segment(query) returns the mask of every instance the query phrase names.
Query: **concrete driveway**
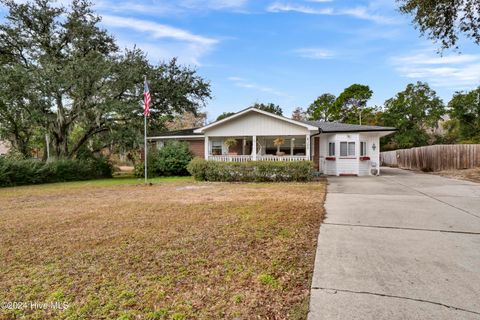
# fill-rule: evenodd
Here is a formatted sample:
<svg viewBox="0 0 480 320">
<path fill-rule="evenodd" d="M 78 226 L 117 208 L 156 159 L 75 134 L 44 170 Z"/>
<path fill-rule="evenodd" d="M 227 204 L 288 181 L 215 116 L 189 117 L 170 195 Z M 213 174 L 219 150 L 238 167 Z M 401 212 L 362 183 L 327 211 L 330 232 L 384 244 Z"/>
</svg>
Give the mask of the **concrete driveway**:
<svg viewBox="0 0 480 320">
<path fill-rule="evenodd" d="M 326 204 L 327 218 L 320 229 L 311 294 L 309 320 L 330 319 L 480 319 L 480 184 L 395 169 L 383 168 L 381 177 L 338 177 L 328 178 L 329 182 Z"/>
</svg>

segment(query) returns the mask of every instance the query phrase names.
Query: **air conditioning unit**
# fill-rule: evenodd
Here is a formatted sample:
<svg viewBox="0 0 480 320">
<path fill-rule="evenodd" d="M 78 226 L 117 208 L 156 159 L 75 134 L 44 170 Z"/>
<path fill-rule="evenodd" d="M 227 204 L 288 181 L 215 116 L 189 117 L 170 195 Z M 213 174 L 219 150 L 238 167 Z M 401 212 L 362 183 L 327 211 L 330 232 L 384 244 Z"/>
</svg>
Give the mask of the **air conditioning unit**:
<svg viewBox="0 0 480 320">
<path fill-rule="evenodd" d="M 378 175 L 379 171 L 378 173 L 377 164 L 375 162 L 371 162 L 371 167 L 370 171 L 371 175 L 375 175 L 374 176 Z"/>
</svg>

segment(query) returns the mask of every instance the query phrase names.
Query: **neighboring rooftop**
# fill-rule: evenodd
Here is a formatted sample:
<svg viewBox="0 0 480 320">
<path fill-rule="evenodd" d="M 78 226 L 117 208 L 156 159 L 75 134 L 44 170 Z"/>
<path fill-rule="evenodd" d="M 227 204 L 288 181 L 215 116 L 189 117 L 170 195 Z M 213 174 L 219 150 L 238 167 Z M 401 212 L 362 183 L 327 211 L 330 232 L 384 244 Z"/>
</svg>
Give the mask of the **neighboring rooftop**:
<svg viewBox="0 0 480 320">
<path fill-rule="evenodd" d="M 201 133 L 194 133 L 194 130 L 198 129 L 198 127 L 194 128 L 191 128 L 178 130 L 163 132 L 153 135 L 154 136 L 203 136 L 203 134 Z"/>
</svg>

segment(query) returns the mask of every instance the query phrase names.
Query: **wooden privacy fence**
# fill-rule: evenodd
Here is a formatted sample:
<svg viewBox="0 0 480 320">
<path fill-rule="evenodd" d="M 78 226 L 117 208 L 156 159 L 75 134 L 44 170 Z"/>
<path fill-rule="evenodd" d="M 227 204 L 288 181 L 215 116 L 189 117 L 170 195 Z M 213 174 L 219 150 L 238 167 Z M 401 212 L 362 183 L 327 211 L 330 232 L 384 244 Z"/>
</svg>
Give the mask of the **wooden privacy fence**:
<svg viewBox="0 0 480 320">
<path fill-rule="evenodd" d="M 398 150 L 385 152 L 380 152 L 380 160 L 382 165 L 387 166 L 392 166 L 407 169 L 429 171 L 437 171 L 459 169 L 464 169 L 480 167 L 480 144 L 459 144 L 455 145 L 437 145 Z"/>
</svg>

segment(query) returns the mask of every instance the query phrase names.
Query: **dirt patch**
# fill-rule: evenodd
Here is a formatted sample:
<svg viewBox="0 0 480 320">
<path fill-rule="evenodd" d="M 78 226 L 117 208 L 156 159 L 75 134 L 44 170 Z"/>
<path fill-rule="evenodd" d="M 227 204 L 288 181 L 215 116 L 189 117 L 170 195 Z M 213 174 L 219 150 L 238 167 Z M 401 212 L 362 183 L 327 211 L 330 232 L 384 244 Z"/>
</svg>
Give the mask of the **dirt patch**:
<svg viewBox="0 0 480 320">
<path fill-rule="evenodd" d="M 306 313 L 318 231 L 323 215 L 324 183 L 235 184 L 182 182 L 147 186 L 121 186 L 73 188 L 40 186 L 5 189 L 0 198 L 0 301 L 36 302 L 67 302 L 69 307 L 61 312 L 52 308 L 15 310 L 0 309 L 0 319 L 24 318 L 29 319 L 118 319 L 273 319 L 304 318 Z"/>
<path fill-rule="evenodd" d="M 435 173 L 436 174 L 447 177 L 457 179 L 470 181 L 480 183 L 480 168 L 474 168 L 474 169 L 452 170 Z"/>
</svg>

